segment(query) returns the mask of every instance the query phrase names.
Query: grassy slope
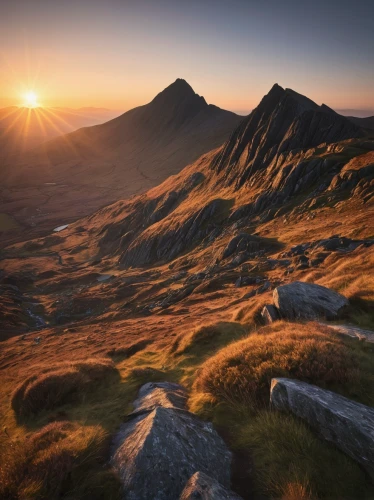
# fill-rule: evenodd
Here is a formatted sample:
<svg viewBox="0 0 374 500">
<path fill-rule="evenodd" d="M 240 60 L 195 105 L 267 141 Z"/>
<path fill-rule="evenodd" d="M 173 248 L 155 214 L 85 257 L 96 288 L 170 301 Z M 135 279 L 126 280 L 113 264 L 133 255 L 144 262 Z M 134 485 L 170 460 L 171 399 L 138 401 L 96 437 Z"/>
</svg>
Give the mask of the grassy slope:
<svg viewBox="0 0 374 500">
<path fill-rule="evenodd" d="M 2 262 L 2 267 L 11 274 L 33 273 L 37 283 L 24 290 L 36 299 L 45 318 L 51 320 L 63 302 L 68 311 L 93 308 L 96 300 L 100 306 L 90 315 L 83 314 L 65 325 L 52 324 L 46 329 L 2 342 L 0 356 L 1 384 L 0 388 L 1 426 L 0 444 L 2 489 L 8 478 L 8 498 L 18 498 L 27 487 L 27 498 L 56 498 L 56 487 L 60 496 L 86 498 L 118 498 L 118 484 L 101 457 L 109 458 L 109 447 L 105 437 L 114 433 L 130 408 L 140 385 L 150 380 L 176 380 L 191 388 L 190 408 L 215 423 L 235 453 L 234 487 L 247 499 L 253 494 L 289 499 L 310 498 L 342 498 L 356 492 L 364 498 L 374 494 L 360 468 L 332 447 L 318 440 L 306 426 L 292 417 L 269 412 L 264 398 L 260 406 L 249 401 L 222 402 L 217 396 L 203 391 L 194 382 L 203 364 L 210 362 L 222 348 L 249 335 L 285 335 L 291 326 L 282 322 L 267 330 L 260 330 L 259 313 L 263 305 L 271 301 L 271 291 L 248 299 L 244 295 L 254 287 L 234 288 L 237 276 L 249 274 L 262 275 L 274 284 L 296 280 L 319 283 L 341 292 L 350 299 L 351 305 L 347 321 L 374 330 L 374 283 L 371 273 L 374 257 L 371 248 L 360 248 L 349 254 L 334 252 L 318 267 L 294 271 L 292 275 L 286 275 L 283 268 L 270 269 L 265 258 L 254 259 L 234 269 L 226 270 L 208 287 L 199 287 L 189 297 L 165 310 L 155 310 L 152 315 L 138 314 L 135 306 L 147 304 L 182 284 L 167 281 L 180 270 L 186 268 L 190 274 L 204 270 L 233 236 L 229 233 L 224 234 L 213 249 L 203 245 L 176 259 L 172 264 L 159 265 L 150 270 L 118 270 L 116 258 L 107 258 L 92 268 L 88 262 L 97 254 L 96 242 L 86 236 L 99 222 L 93 219 L 84 233 L 74 232 L 75 225 L 64 234 L 52 236 L 46 249 L 38 242 L 10 249 Z M 98 385 L 80 387 L 80 397 L 40 412 L 19 423 L 11 406 L 12 396 L 16 387 L 33 374 L 38 378 L 45 365 L 73 364 L 91 358 L 113 360 L 118 375 Z M 281 215 L 247 230 L 277 243 L 277 248 L 268 252 L 267 256 L 275 257 L 295 244 L 331 236 L 337 233 L 355 238 L 370 237 L 374 234 L 370 209 L 355 198 L 339 208 L 327 205 L 315 210 L 316 218 L 308 218 L 310 212 Z M 73 452 L 68 438 L 54 435 L 46 448 L 51 455 L 58 449 L 69 463 L 55 482 L 40 474 L 41 468 L 34 464 L 27 468 L 31 458 L 38 454 L 25 444 L 39 440 L 45 426 L 68 420 L 73 426 L 72 435 L 76 435 L 76 447 Z M 370 348 L 347 338 L 343 350 L 357 359 L 362 372 L 372 376 L 373 353 Z M 100 453 L 89 454 L 88 469 L 80 467 L 80 458 L 91 446 L 79 435 L 100 436 L 95 447 Z M 14 464 L 14 470 L 28 471 L 29 482 L 20 481 L 19 476 L 9 476 L 5 462 Z M 110 282 L 97 284 L 96 276 L 106 272 L 117 274 Z M 364 393 L 348 394 L 358 400 L 372 402 L 368 389 Z M 346 394 L 347 384 L 338 379 L 334 381 L 334 389 Z M 105 222 L 112 222 L 109 210 L 101 213 Z M 300 331 L 319 328 L 312 325 L 300 326 Z M 168 190 L 175 180 L 171 179 L 161 189 Z M 202 206 L 208 197 L 194 200 Z M 193 207 L 185 206 L 180 211 L 192 211 Z M 123 217 L 119 202 L 118 221 Z M 135 281 L 140 278 L 146 280 L 139 285 Z M 28 450 L 28 454 L 19 453 L 20 449 Z M 127 286 L 125 280 L 136 280 Z M 33 341 L 38 335 L 40 344 Z"/>
</svg>

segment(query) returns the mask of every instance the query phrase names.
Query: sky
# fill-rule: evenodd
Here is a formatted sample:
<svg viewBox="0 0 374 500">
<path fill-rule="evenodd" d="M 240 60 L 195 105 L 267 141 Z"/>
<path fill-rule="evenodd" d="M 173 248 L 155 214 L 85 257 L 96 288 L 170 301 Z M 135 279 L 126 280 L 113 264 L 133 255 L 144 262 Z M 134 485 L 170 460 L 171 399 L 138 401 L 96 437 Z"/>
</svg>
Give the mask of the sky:
<svg viewBox="0 0 374 500">
<path fill-rule="evenodd" d="M 123 111 L 148 102 L 159 92 L 177 78 L 183 78 L 210 103 L 246 115 L 276 83 L 308 96 L 319 104 L 324 103 L 335 109 L 374 110 L 374 2 L 370 0 L 184 0 L 10 0 L 0 0 L 0 107 L 23 104 L 25 92 L 35 91 L 40 105 L 77 107 L 88 106 L 105 107 Z"/>
</svg>

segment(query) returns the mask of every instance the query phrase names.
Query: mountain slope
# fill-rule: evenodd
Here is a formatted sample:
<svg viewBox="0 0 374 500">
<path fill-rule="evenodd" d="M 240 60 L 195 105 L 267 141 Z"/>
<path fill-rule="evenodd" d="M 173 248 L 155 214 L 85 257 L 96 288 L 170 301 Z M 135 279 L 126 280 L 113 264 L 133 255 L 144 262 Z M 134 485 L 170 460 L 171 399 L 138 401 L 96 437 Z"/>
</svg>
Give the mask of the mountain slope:
<svg viewBox="0 0 374 500">
<path fill-rule="evenodd" d="M 297 93 L 275 85 L 257 107 L 237 128 L 223 146 L 204 155 L 176 175 L 144 194 L 106 206 L 90 216 L 80 220 L 59 234 L 15 247 L 15 254 L 32 251 L 34 256 L 48 254 L 53 261 L 58 257 L 60 264 L 52 266 L 52 279 L 44 282 L 54 290 L 66 286 L 61 284 L 97 276 L 99 270 L 116 274 L 112 292 L 117 297 L 117 287 L 128 289 L 128 305 L 121 307 L 121 313 L 147 310 L 150 304 L 182 300 L 194 290 L 187 277 L 180 289 L 177 300 L 172 287 L 163 298 L 157 272 L 149 274 L 150 288 L 139 285 L 139 295 L 120 281 L 130 275 L 148 274 L 148 269 L 163 269 L 163 273 L 173 270 L 173 275 L 194 270 L 204 279 L 220 284 L 239 276 L 241 266 L 277 253 L 280 248 L 306 242 L 317 250 L 320 239 L 335 235 L 337 231 L 346 236 L 354 235 L 357 241 L 371 238 L 374 233 L 369 213 L 373 206 L 374 160 L 374 137 L 367 136 L 347 119 L 333 112 L 326 106 L 319 106 Z M 70 304 L 66 309 L 60 305 L 54 314 L 71 315 Z M 291 272 L 290 261 L 284 262 L 283 272 Z M 91 295 L 89 291 L 79 300 L 84 301 Z M 346 238 L 343 245 L 352 243 Z"/>
<path fill-rule="evenodd" d="M 30 225 L 31 222 L 42 229 L 63 223 L 87 214 L 108 203 L 146 190 L 174 174 L 206 152 L 221 145 L 243 118 L 208 104 L 203 97 L 198 96 L 184 80 L 179 79 L 158 95 L 148 104 L 131 110 L 121 116 L 101 125 L 85 128 L 51 141 L 24 156 L 17 163 L 5 166 L 0 174 L 0 179 L 4 188 L 3 196 L 7 204 L 0 207 L 0 211 L 9 213 L 7 203 L 14 216 L 22 223 Z M 32 189 L 37 191 L 34 196 Z"/>
<path fill-rule="evenodd" d="M 267 410 L 272 377 L 280 376 L 301 379 L 369 406 L 374 400 L 372 343 L 374 324 L 373 235 L 374 139 L 341 117 L 292 92 L 276 87 L 235 131 L 225 145 L 206 154 L 147 193 L 105 207 L 56 234 L 7 247 L 0 252 L 1 365 L 4 375 L 0 391 L 4 431 L 0 446 L 27 465 L 37 452 L 32 449 L 24 459 L 19 450 L 31 442 L 44 443 L 46 434 L 70 423 L 82 422 L 82 434 L 86 437 L 91 425 L 104 429 L 113 437 L 121 427 L 124 413 L 132 412 L 126 419 L 138 418 L 133 404 L 138 388 L 146 382 L 171 381 L 189 387 L 188 409 L 219 425 L 229 447 L 236 452 L 231 488 L 245 500 L 256 498 L 337 498 L 352 497 L 373 498 L 373 489 L 363 471 L 298 420 Z M 310 285 L 298 283 L 296 289 L 306 290 L 292 304 L 296 312 L 264 327 L 264 308 L 269 314 L 280 287 L 296 281 L 319 284 L 343 295 L 345 326 L 319 323 L 332 317 L 325 314 L 315 322 L 304 312 L 313 304 L 329 308 L 328 289 L 309 296 Z M 99 464 L 88 462 L 79 476 L 80 462 L 60 478 L 74 478 L 70 491 L 82 491 L 82 474 L 95 489 L 105 480 L 105 493 L 115 499 L 122 496 L 109 470 L 103 471 L 102 458 Z M 30 419 L 20 410 L 46 387 L 51 398 L 35 397 L 37 414 Z M 71 370 L 77 366 L 91 366 L 94 385 L 89 391 L 85 379 Z M 8 479 L 15 497 L 24 492 L 17 473 Z M 37 474 L 33 491 L 50 490 L 44 476 Z M 118 372 L 104 380 L 101 367 L 109 365 Z M 65 457 L 66 446 L 58 433 L 58 457 Z M 149 474 L 149 468 L 140 464 L 138 474 Z M 103 457 L 109 465 L 111 452 L 103 450 Z M 9 447 L 9 436 L 16 436 L 15 446 Z M 353 330 L 362 341 L 350 339 Z M 83 450 L 92 450 L 84 441 Z M 6 453 L 4 464 L 11 463 Z"/>
<path fill-rule="evenodd" d="M 374 116 L 364 117 L 358 117 L 348 116 L 351 122 L 352 122 L 356 125 L 361 127 L 366 130 L 370 131 L 374 130 Z"/>
<path fill-rule="evenodd" d="M 114 204 L 90 219 L 103 226 L 112 215 L 114 227 L 109 227 L 100 239 L 100 248 L 104 250 L 107 244 L 111 252 L 116 241 L 121 265 L 125 267 L 149 265 L 160 260 L 170 260 L 207 238 L 214 238 L 222 232 L 222 227 L 240 220 L 242 224 L 261 213 L 268 218 L 286 203 L 303 192 L 308 192 L 312 198 L 327 191 L 333 179 L 343 167 L 345 158 L 368 152 L 372 146 L 366 140 L 362 131 L 347 119 L 333 112 L 326 106 L 318 106 L 308 99 L 292 91 L 275 86 L 257 107 L 238 127 L 223 147 L 206 155 L 175 178 L 171 178 L 158 188 L 151 191 L 144 197 L 125 204 L 124 210 Z M 350 144 L 342 141 L 356 137 L 355 147 L 350 152 Z"/>
</svg>

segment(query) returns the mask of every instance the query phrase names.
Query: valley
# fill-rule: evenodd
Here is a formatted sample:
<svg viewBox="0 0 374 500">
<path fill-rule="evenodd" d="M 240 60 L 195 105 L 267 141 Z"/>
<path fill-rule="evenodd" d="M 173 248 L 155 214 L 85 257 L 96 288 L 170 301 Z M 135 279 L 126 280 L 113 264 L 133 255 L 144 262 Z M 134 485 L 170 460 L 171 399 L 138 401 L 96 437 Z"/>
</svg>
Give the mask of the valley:
<svg viewBox="0 0 374 500">
<path fill-rule="evenodd" d="M 85 127 L 47 142 L 10 161 L 4 160 L 0 174 L 0 210 L 15 218 L 22 227 L 22 231 L 7 232 L 2 235 L 2 241 L 8 244 L 13 241 L 45 235 L 56 226 L 74 221 L 109 203 L 141 193 L 158 184 L 207 152 L 221 145 L 228 137 L 232 130 L 244 118 L 206 103 L 204 98 L 195 93 L 186 81 L 179 79 L 158 94 L 150 103 L 133 109 L 114 119 L 100 125 Z"/>
</svg>

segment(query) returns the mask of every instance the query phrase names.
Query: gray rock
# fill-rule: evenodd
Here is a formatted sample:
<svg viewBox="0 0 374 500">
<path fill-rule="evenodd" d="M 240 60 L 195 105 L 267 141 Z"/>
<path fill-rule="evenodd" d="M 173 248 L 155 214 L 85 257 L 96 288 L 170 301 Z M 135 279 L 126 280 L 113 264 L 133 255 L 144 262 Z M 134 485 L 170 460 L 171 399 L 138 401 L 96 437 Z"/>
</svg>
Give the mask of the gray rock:
<svg viewBox="0 0 374 500">
<path fill-rule="evenodd" d="M 224 250 L 222 255 L 222 259 L 225 259 L 231 255 L 236 252 L 242 252 L 247 251 L 251 252 L 259 250 L 260 245 L 260 238 L 256 237 L 247 233 L 241 233 L 232 238 Z"/>
<path fill-rule="evenodd" d="M 196 472 L 187 483 L 179 499 L 180 500 L 242 500 L 239 496 L 224 487 L 216 480 L 207 475 L 202 472 Z"/>
<path fill-rule="evenodd" d="M 187 396 L 187 392 L 185 388 L 179 384 L 167 382 L 151 382 L 142 386 L 139 391 L 138 397 L 134 402 L 134 408 L 136 412 L 143 411 L 151 411 L 160 406 L 167 408 L 185 409 L 185 407 Z"/>
<path fill-rule="evenodd" d="M 260 294 L 265 292 L 266 291 L 270 289 L 271 285 L 271 283 L 270 282 L 266 280 L 256 291 L 256 294 Z"/>
<path fill-rule="evenodd" d="M 191 413 L 183 409 L 185 401 L 185 390 L 177 384 L 163 383 L 145 384 L 140 390 L 138 398 L 135 402 L 135 411 L 128 416 L 128 421 L 122 425 L 114 440 L 112 463 L 119 476 L 122 483 L 126 500 L 175 500 L 180 496 L 187 482 L 196 471 L 201 471 L 218 480 L 226 487 L 230 486 L 231 453 L 213 427 L 211 423 L 204 422 Z"/>
<path fill-rule="evenodd" d="M 267 264 L 271 267 L 269 268 L 274 269 L 278 267 L 287 267 L 291 264 L 291 260 L 287 259 L 267 259 Z"/>
<path fill-rule="evenodd" d="M 248 286 L 257 284 L 262 282 L 263 280 L 264 279 L 258 276 L 241 276 L 236 280 L 235 285 L 235 287 Z"/>
<path fill-rule="evenodd" d="M 246 251 L 244 251 L 235 256 L 232 260 L 231 264 L 235 266 L 240 265 L 250 258 L 250 253 L 249 253 Z"/>
<path fill-rule="evenodd" d="M 273 293 L 273 300 L 282 317 L 289 319 L 314 319 L 322 317 L 328 320 L 332 320 L 339 317 L 349 303 L 345 297 L 329 289 L 319 285 L 297 281 L 292 283 L 280 286 L 275 289 Z"/>
<path fill-rule="evenodd" d="M 374 480 L 374 409 L 353 401 L 334 393 L 300 381 L 283 378 L 272 379 L 270 400 L 273 408 L 284 411 L 290 411 L 298 417 L 304 420 L 325 439 L 331 442 L 345 453 L 362 465 Z"/>
<path fill-rule="evenodd" d="M 333 329 L 339 333 L 343 335 L 347 335 L 354 338 L 371 343 L 374 343 L 374 332 L 369 330 L 365 330 L 354 326 L 346 325 L 323 325 Z"/>
<path fill-rule="evenodd" d="M 279 315 L 278 311 L 275 306 L 270 304 L 266 304 L 263 308 L 261 314 L 262 317 L 265 323 L 265 324 L 269 324 L 279 319 Z"/>
</svg>

